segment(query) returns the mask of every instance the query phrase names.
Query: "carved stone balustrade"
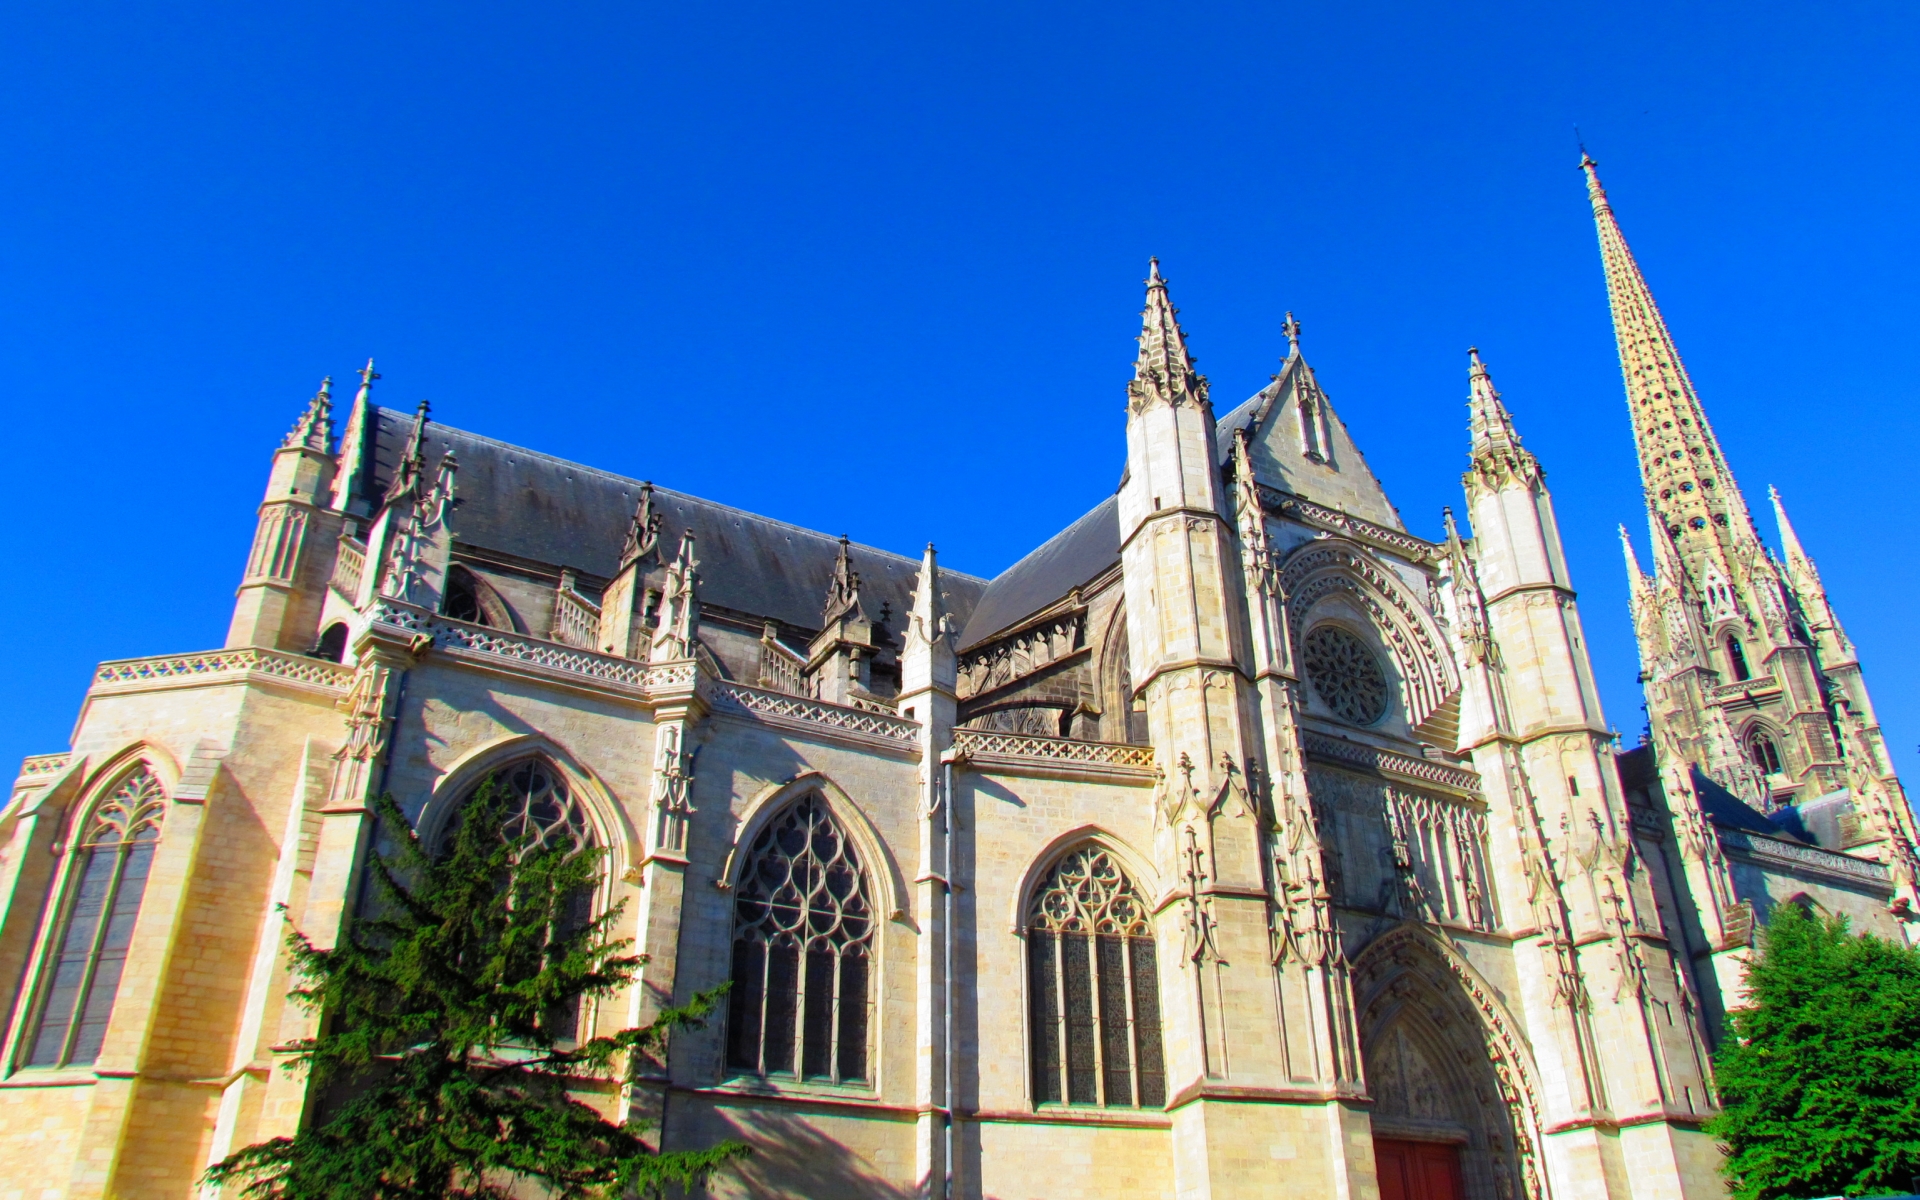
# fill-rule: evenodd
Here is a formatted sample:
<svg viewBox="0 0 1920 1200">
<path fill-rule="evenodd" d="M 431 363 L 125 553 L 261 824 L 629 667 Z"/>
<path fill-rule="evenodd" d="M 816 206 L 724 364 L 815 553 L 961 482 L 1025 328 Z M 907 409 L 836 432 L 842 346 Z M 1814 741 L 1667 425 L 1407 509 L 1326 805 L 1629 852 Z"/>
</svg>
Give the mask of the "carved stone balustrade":
<svg viewBox="0 0 1920 1200">
<path fill-rule="evenodd" d="M 1028 775 L 1095 778 L 1123 782 L 1149 783 L 1158 777 L 1151 746 L 1087 741 L 962 728 L 954 731 L 954 748 L 976 770 Z"/>
<path fill-rule="evenodd" d="M 337 551 L 330 582 L 331 586 L 349 600 L 357 598 L 362 581 L 365 562 L 365 546 L 343 536 L 337 543 Z"/>
</svg>

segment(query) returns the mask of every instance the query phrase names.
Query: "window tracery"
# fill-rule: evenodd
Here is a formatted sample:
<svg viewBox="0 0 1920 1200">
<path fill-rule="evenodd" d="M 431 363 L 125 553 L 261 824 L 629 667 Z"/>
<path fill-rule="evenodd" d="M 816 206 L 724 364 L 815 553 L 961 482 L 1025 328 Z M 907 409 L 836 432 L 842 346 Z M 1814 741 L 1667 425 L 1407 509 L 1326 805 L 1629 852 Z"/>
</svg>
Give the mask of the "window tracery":
<svg viewBox="0 0 1920 1200">
<path fill-rule="evenodd" d="M 1035 1101 L 1116 1107 L 1160 1107 L 1166 1102 L 1155 945 L 1144 900 L 1110 854 L 1097 846 L 1085 846 L 1066 855 L 1051 870 L 1031 902 L 1028 913 L 1029 994 L 1034 1096 Z"/>
<path fill-rule="evenodd" d="M 1757 726 L 1747 734 L 1746 746 L 1749 759 L 1764 776 L 1782 772 L 1783 765 L 1777 744 L 1766 729 Z"/>
<path fill-rule="evenodd" d="M 1362 640 L 1346 630 L 1334 625 L 1322 625 L 1309 632 L 1303 640 L 1302 666 L 1316 694 L 1340 718 L 1358 725 L 1371 725 L 1386 715 L 1389 697 L 1387 678 L 1377 659 Z"/>
<path fill-rule="evenodd" d="M 562 848 L 567 859 L 597 844 L 586 811 L 567 783 L 565 775 L 543 758 L 533 757 L 493 770 L 466 792 L 440 840 L 443 849 L 451 845 L 466 808 L 489 783 L 499 790 L 506 812 L 501 832 L 503 839 L 520 844 L 515 862 L 543 848 Z M 593 919 L 593 889 L 584 886 L 566 898 L 556 936 L 565 936 L 581 930 Z M 551 1009 L 544 1019 L 544 1027 L 558 1039 L 577 1038 L 583 1004 L 578 1001 Z"/>
<path fill-rule="evenodd" d="M 867 879 L 854 848 L 817 793 L 807 795 L 770 821 L 756 836 L 736 889 L 726 1062 L 731 1068 L 766 1076 L 836 1083 L 867 1083 L 874 920 Z"/>
<path fill-rule="evenodd" d="M 42 992 L 28 1038 L 27 1067 L 56 1067 L 92 1064 L 100 1052 L 129 949 L 165 813 L 166 795 L 151 770 L 143 764 L 118 784 L 89 817 L 83 834 L 72 846 L 76 856 L 51 958 L 43 970 Z"/>
</svg>

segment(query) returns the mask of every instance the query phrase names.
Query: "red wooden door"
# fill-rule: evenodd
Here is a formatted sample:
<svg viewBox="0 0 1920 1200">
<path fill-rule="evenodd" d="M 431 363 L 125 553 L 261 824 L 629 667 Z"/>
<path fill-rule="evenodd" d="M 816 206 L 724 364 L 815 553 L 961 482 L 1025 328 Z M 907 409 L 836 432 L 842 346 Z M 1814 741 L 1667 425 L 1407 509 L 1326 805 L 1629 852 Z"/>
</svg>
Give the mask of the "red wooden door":
<svg viewBox="0 0 1920 1200">
<path fill-rule="evenodd" d="M 1466 1200 L 1458 1147 L 1450 1144 L 1414 1141 L 1376 1137 L 1374 1142 L 1381 1200 Z"/>
</svg>

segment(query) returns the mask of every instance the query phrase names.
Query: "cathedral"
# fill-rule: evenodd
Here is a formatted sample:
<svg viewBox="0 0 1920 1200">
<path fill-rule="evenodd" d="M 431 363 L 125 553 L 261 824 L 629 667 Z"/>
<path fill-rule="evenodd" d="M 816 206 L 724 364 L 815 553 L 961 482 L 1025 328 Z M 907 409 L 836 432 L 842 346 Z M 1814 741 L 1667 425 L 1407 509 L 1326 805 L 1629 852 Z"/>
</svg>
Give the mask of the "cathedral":
<svg viewBox="0 0 1920 1200">
<path fill-rule="evenodd" d="M 1464 496 L 1435 541 L 1408 531 L 1303 353 L 1294 321 L 1281 373 L 1218 415 L 1155 263 L 1124 408 L 1124 474 L 1115 493 L 992 580 L 805 529 L 380 406 L 369 362 L 336 434 L 326 383 L 274 453 L 224 648 L 100 663 L 66 749 L 26 758 L 0 818 L 0 1196 L 212 1199 L 197 1181 L 210 1162 L 310 1121 L 315 1099 L 284 1063 L 315 1018 L 289 1002 L 288 931 L 332 946 L 363 896 L 376 796 L 390 793 L 432 845 L 488 779 L 514 797 L 516 826 L 591 841 L 608 864 L 594 904 L 615 906 L 647 964 L 629 992 L 584 1002 L 567 1027 L 612 1032 L 728 981 L 722 1009 L 626 1078 L 579 1081 L 579 1097 L 675 1149 L 741 1139 L 754 1153 L 709 1190 L 743 1198 L 1611 1200 L 1721 1196 L 1711 1057 L 1760 927 L 1779 904 L 1848 916 L 1857 930 L 1920 941 L 1915 821 L 1877 726 L 1860 662 L 1777 495 L 1778 553 L 1763 541 L 1589 158 L 1583 160 L 1650 519 L 1643 561 L 1622 529 L 1649 721 L 1644 742 L 1622 748 L 1602 712 L 1546 475 L 1478 352 L 1470 354 Z"/>
</svg>

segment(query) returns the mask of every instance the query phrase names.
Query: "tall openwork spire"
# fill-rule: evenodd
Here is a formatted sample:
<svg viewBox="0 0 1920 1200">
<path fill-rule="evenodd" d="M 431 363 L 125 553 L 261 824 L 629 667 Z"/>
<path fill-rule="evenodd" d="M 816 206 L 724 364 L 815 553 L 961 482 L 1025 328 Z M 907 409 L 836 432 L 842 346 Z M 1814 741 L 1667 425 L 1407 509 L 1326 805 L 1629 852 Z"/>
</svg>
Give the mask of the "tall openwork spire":
<svg viewBox="0 0 1920 1200">
<path fill-rule="evenodd" d="M 1129 384 L 1130 407 L 1135 414 L 1154 404 L 1209 406 L 1207 380 L 1196 372 L 1166 286 L 1156 259 L 1150 259 L 1150 271 L 1134 381 Z"/>
<path fill-rule="evenodd" d="M 1490 375 L 1476 348 L 1470 348 L 1470 394 L 1469 398 L 1472 470 L 1468 474 L 1469 483 L 1477 479 L 1487 487 L 1496 487 L 1506 480 L 1517 478 L 1530 483 L 1539 478 L 1539 467 L 1532 454 L 1523 448 L 1510 416 L 1491 380 Z"/>
<path fill-rule="evenodd" d="M 1724 552 L 1755 540 L 1747 510 L 1664 320 L 1622 234 L 1591 157 L 1583 153 L 1580 165 L 1585 173 L 1598 232 L 1615 333 L 1648 503 L 1650 521 L 1655 533 L 1678 539 L 1688 561 L 1710 544 L 1722 547 Z"/>
</svg>

